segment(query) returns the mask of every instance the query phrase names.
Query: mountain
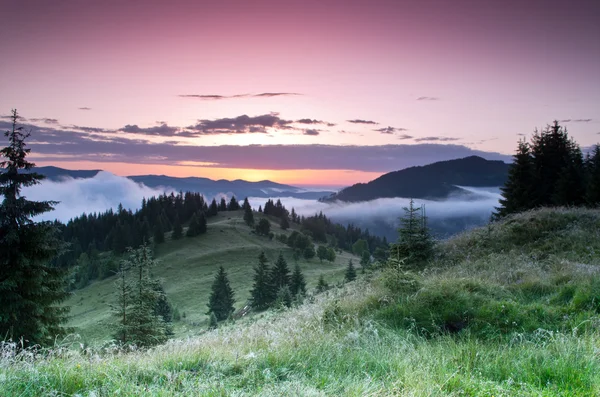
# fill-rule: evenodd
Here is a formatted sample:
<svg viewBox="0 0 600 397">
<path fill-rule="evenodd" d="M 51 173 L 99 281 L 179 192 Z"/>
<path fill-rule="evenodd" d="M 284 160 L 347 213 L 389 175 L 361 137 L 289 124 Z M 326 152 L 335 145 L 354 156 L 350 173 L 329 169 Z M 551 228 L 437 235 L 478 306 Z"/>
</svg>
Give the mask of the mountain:
<svg viewBox="0 0 600 397">
<path fill-rule="evenodd" d="M 466 193 L 459 186 L 482 187 L 495 187 L 504 185 L 507 178 L 510 165 L 498 160 L 496 161 L 487 160 L 477 156 L 471 156 L 465 158 L 438 162 L 423 166 L 412 167 L 405 169 L 388 173 L 368 183 L 359 183 L 343 189 L 339 192 L 320 199 L 322 201 L 341 201 L 352 202 L 365 201 L 383 198 L 401 197 L 423 199 L 444 199 L 455 193 Z"/>
<path fill-rule="evenodd" d="M 162 175 L 139 175 L 126 177 L 127 178 L 152 188 L 167 190 L 198 192 L 211 199 L 220 194 L 234 195 L 238 198 L 251 197 L 291 197 L 303 199 L 317 199 L 331 193 L 331 190 L 310 191 L 290 185 L 281 184 L 266 180 L 255 182 L 251 182 L 239 179 L 234 181 L 222 180 L 212 180 L 207 178 L 193 177 L 180 178 Z M 50 166 L 36 167 L 34 171 L 46 176 L 48 180 L 59 182 L 66 178 L 93 178 L 100 170 L 71 170 Z"/>
</svg>

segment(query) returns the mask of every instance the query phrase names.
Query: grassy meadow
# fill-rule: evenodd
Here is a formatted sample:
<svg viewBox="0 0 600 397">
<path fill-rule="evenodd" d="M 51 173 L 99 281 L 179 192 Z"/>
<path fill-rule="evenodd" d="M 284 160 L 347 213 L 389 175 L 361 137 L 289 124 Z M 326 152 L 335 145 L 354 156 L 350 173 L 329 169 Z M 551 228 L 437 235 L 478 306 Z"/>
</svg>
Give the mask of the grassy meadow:
<svg viewBox="0 0 600 397">
<path fill-rule="evenodd" d="M 429 267 L 417 273 L 386 267 L 362 276 L 357 280 L 317 295 L 310 295 L 302 305 L 283 311 L 270 311 L 196 336 L 180 337 L 150 350 L 124 352 L 112 347 L 82 349 L 76 344 L 41 352 L 21 351 L 5 344 L 0 357 L 0 395 L 15 396 L 65 395 L 94 396 L 483 396 L 600 396 L 600 211 L 579 209 L 542 209 L 513 216 L 504 221 L 454 237 L 438 245 L 436 257 Z M 232 255 L 216 245 L 203 245 L 201 236 L 195 247 L 168 245 L 159 254 L 166 274 L 175 263 L 196 263 L 196 250 L 215 260 L 226 255 L 239 258 L 243 267 L 244 239 L 232 243 Z M 169 284 L 165 276 L 165 284 L 177 307 L 194 292 L 177 292 L 184 286 Z M 221 218 L 225 229 L 234 237 L 236 224 Z M 276 242 L 262 241 L 273 256 L 279 249 Z M 209 234 L 221 233 L 214 224 Z M 244 282 L 237 276 L 234 287 Z M 346 259 L 335 265 L 342 269 Z"/>
<path fill-rule="evenodd" d="M 208 323 L 207 306 L 211 286 L 218 267 L 223 266 L 226 270 L 236 297 L 236 310 L 242 308 L 249 297 L 249 292 L 253 283 L 254 267 L 258 262 L 258 255 L 264 251 L 272 267 L 280 252 L 284 255 L 291 271 L 295 265 L 291 249 L 277 240 L 251 233 L 251 229 L 243 221 L 243 211 L 223 212 L 209 220 L 207 233 L 193 238 L 184 237 L 178 240 L 171 240 L 168 235 L 165 243 L 157 246 L 155 256 L 159 263 L 152 271 L 154 277 L 160 280 L 171 303 L 185 317 L 174 323 L 174 329 L 177 337 L 192 336 L 204 331 Z M 113 319 L 110 306 L 115 300 L 115 277 L 95 282 L 84 288 L 75 291 L 66 304 L 71 307 L 71 320 L 69 324 L 86 344 L 97 345 L 105 343 L 111 336 Z M 301 257 L 298 262 L 305 276 L 308 289 L 315 287 L 321 273 L 329 284 L 341 282 L 344 277 L 344 271 L 350 258 L 358 265 L 359 259 L 347 252 L 337 253 L 335 262 L 320 261 L 315 257 L 308 261 Z M 290 234 L 296 225 L 285 231 L 281 230 L 277 221 L 273 217 L 271 228 L 275 234 Z"/>
</svg>

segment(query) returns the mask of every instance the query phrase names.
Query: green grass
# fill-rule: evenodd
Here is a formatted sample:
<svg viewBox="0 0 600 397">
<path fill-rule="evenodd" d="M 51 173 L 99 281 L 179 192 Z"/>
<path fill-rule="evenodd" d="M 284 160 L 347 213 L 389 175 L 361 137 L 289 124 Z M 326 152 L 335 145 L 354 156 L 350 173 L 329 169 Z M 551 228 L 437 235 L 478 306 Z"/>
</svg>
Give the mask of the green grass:
<svg viewBox="0 0 600 397">
<path fill-rule="evenodd" d="M 195 335 L 205 330 L 208 319 L 206 315 L 208 298 L 217 268 L 222 265 L 226 270 L 236 297 L 236 309 L 243 307 L 249 297 L 249 292 L 252 286 L 253 268 L 257 263 L 258 254 L 263 250 L 272 265 L 281 251 L 284 255 L 291 271 L 295 265 L 290 248 L 274 239 L 253 234 L 242 218 L 243 211 L 222 213 L 209 220 L 207 233 L 198 237 L 175 240 L 168 238 L 166 242 L 158 246 L 155 253 L 159 265 L 152 270 L 153 275 L 160 280 L 170 301 L 186 318 L 174 323 L 176 337 L 183 337 Z M 71 317 L 70 324 L 86 343 L 98 346 L 109 340 L 113 321 L 110 306 L 115 300 L 115 279 L 111 278 L 95 282 L 80 290 L 76 290 L 66 304 L 71 307 Z M 320 262 L 316 257 L 308 261 L 302 258 L 298 262 L 305 276 L 309 289 L 315 287 L 321 273 L 330 284 L 342 281 L 348 260 L 352 257 L 356 264 L 360 260 L 347 252 L 338 254 L 335 262 Z M 282 231 L 275 220 L 271 220 L 273 231 L 277 234 L 290 234 L 292 230 Z"/>
<path fill-rule="evenodd" d="M 598 312 L 600 210 L 541 210 L 518 215 L 501 224 L 467 233 L 442 243 L 432 266 L 418 275 L 391 269 L 362 276 L 356 281 L 308 298 L 303 305 L 284 311 L 271 311 L 193 337 L 176 339 L 148 351 L 123 352 L 111 348 L 83 350 L 57 347 L 44 352 L 18 351 L 6 344 L 0 352 L 0 395 L 163 396 L 329 396 L 600 396 L 600 320 Z M 447 320 L 464 322 L 453 330 L 446 324 Z"/>
</svg>

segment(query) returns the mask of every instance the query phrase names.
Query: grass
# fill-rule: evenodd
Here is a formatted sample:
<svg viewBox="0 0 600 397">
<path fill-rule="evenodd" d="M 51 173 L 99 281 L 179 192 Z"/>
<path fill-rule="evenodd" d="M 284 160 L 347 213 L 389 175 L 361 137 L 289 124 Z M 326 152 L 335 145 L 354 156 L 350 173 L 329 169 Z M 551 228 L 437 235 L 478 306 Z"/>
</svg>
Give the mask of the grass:
<svg viewBox="0 0 600 397">
<path fill-rule="evenodd" d="M 37 354 L 4 345 L 0 359 L 0 395 L 34 396 L 51 395 L 109 396 L 117 395 L 184 396 L 328 396 L 600 396 L 600 320 L 598 316 L 599 244 L 600 210 L 539 210 L 519 215 L 502 223 L 463 234 L 441 244 L 436 261 L 424 272 L 413 274 L 391 269 L 361 277 L 356 281 L 307 299 L 303 305 L 284 311 L 269 312 L 193 337 L 176 339 L 151 350 L 126 352 L 111 348 L 82 350 L 56 348 Z M 462 325 L 450 328 L 446 320 L 463 321 Z"/>
<path fill-rule="evenodd" d="M 209 318 L 206 314 L 208 298 L 217 268 L 222 265 L 226 270 L 233 289 L 236 295 L 236 309 L 243 307 L 249 297 L 249 292 L 252 286 L 253 268 L 257 263 L 258 254 L 264 250 L 271 266 L 282 252 L 291 271 L 295 263 L 290 248 L 274 239 L 254 235 L 242 219 L 243 211 L 222 213 L 209 219 L 208 232 L 204 235 L 192 238 L 185 237 L 179 240 L 168 239 L 165 243 L 158 246 L 155 253 L 159 265 L 152 270 L 154 276 L 160 280 L 170 301 L 186 317 L 174 324 L 176 337 L 185 337 L 199 334 L 205 330 Z M 110 339 L 113 320 L 110 306 L 115 300 L 115 279 L 111 278 L 95 282 L 80 290 L 76 290 L 66 303 L 71 309 L 71 317 L 70 324 L 87 344 L 100 345 Z M 298 262 L 305 276 L 309 288 L 314 288 L 321 273 L 330 284 L 342 281 L 348 260 L 352 257 L 357 264 L 359 259 L 348 253 L 338 253 L 335 263 L 320 262 L 316 257 L 309 261 L 302 259 Z M 272 220 L 272 229 L 277 234 L 291 234 L 292 228 L 285 231 L 280 230 L 278 223 Z"/>
</svg>

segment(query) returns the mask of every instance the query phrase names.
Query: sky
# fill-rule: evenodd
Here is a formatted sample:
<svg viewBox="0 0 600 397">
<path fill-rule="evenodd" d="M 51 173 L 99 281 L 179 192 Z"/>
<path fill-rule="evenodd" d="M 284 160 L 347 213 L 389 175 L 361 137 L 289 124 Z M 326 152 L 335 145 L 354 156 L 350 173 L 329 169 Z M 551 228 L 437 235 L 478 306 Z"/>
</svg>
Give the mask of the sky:
<svg viewBox="0 0 600 397">
<path fill-rule="evenodd" d="M 388 171 L 474 154 L 507 161 L 521 139 L 557 119 L 583 147 L 600 142 L 600 2 L 589 0 L 487 0 L 367 0 L 154 1 L 2 0 L 0 30 L 0 130 L 7 130 L 10 110 L 16 108 L 30 131 L 31 158 L 39 165 L 54 165 L 72 169 L 103 169 L 119 175 L 157 174 L 255 180 L 269 179 L 290 184 L 339 186 L 368 181 Z"/>
</svg>

